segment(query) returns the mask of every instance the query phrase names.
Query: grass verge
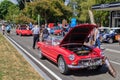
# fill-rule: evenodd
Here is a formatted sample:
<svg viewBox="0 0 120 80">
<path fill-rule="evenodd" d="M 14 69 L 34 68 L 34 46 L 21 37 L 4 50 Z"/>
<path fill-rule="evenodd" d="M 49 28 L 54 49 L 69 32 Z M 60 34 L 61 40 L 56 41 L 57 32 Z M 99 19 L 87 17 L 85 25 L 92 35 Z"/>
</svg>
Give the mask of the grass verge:
<svg viewBox="0 0 120 80">
<path fill-rule="evenodd" d="M 32 67 L 23 57 L 23 56 L 18 53 L 18 51 L 5 39 L 0 33 L 0 80 L 44 80 Z"/>
</svg>

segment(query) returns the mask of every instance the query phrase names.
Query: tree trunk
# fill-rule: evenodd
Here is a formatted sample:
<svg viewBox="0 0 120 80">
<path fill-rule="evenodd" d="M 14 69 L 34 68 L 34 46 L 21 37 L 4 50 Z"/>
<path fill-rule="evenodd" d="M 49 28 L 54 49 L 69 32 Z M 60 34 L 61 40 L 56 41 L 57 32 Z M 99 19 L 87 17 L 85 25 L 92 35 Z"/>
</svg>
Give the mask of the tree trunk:
<svg viewBox="0 0 120 80">
<path fill-rule="evenodd" d="M 94 17 L 94 16 L 91 10 L 87 10 L 89 11 L 89 15 L 91 23 L 91 24 L 95 24 Z"/>
<path fill-rule="evenodd" d="M 45 14 L 45 24 L 47 24 L 47 18 L 48 20 L 47 16 L 46 11 Z"/>
</svg>

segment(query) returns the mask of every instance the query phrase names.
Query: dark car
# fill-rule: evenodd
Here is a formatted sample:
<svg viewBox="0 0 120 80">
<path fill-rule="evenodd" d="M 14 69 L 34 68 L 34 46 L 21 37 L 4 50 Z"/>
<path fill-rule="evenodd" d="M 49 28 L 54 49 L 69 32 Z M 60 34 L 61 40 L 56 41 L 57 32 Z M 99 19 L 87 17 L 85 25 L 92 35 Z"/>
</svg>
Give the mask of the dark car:
<svg viewBox="0 0 120 80">
<path fill-rule="evenodd" d="M 100 34 L 100 38 L 101 42 L 103 42 L 107 41 L 106 36 L 108 36 L 110 32 L 110 28 L 108 27 L 101 27 L 99 28 Z"/>
<path fill-rule="evenodd" d="M 111 28 L 111 29 L 113 32 L 114 36 L 113 37 L 113 41 L 118 41 L 120 38 L 120 27 L 114 27 L 116 28 Z"/>
<path fill-rule="evenodd" d="M 100 33 L 101 37 L 102 35 L 102 42 L 105 42 L 112 43 L 116 41 L 118 41 L 119 37 L 118 35 L 120 34 L 120 28 L 116 27 L 117 28 L 110 28 L 106 29 L 102 32 L 101 30 Z"/>
</svg>

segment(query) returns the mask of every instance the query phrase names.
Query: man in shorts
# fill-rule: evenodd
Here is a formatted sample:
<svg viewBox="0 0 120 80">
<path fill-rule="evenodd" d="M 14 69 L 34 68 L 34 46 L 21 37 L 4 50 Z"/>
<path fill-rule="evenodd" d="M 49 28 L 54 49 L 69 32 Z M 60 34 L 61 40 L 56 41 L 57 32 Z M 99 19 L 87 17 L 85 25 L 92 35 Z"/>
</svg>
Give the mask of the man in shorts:
<svg viewBox="0 0 120 80">
<path fill-rule="evenodd" d="M 9 35 L 11 30 L 11 25 L 9 23 L 6 27 L 7 34 Z"/>
<path fill-rule="evenodd" d="M 2 28 L 1 26 L 2 30 L 2 32 L 4 36 L 5 30 L 5 24 L 2 24 Z"/>
</svg>

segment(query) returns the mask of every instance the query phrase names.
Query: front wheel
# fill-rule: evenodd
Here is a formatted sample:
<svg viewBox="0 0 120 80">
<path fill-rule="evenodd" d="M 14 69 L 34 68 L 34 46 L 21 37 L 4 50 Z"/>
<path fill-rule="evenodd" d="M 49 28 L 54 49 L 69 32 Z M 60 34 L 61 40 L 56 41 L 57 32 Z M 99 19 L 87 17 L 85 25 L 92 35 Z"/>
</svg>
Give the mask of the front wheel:
<svg viewBox="0 0 120 80">
<path fill-rule="evenodd" d="M 69 70 L 62 56 L 60 56 L 58 60 L 58 66 L 60 73 L 65 74 L 67 74 Z"/>
<path fill-rule="evenodd" d="M 113 39 L 111 37 L 108 41 L 110 44 L 113 43 Z"/>
</svg>

